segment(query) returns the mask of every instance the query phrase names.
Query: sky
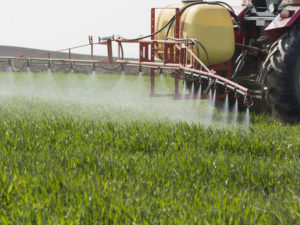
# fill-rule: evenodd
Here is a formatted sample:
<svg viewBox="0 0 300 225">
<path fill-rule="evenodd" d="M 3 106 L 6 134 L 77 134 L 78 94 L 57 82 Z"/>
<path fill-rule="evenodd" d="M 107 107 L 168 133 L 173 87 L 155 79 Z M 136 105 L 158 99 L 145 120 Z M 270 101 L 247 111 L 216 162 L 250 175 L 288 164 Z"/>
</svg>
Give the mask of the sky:
<svg viewBox="0 0 300 225">
<path fill-rule="evenodd" d="M 88 43 L 88 35 L 93 35 L 96 41 L 98 36 L 120 35 L 132 38 L 150 33 L 150 11 L 152 7 L 163 7 L 169 4 L 180 3 L 180 0 L 170 0 L 166 1 L 158 0 L 112 0 L 108 1 L 100 0 L 0 0 L 1 4 L 0 23 L 0 28 L 1 32 L 0 39 L 0 45 L 14 46 L 34 48 L 48 50 L 55 50 L 67 48 Z M 130 46 L 125 49 L 126 53 L 125 56 L 134 56 L 138 48 L 133 46 Z M 225 2 L 235 5 L 240 5 L 241 0 L 231 0 Z M 96 48 L 94 54 L 103 55 L 103 48 Z M 88 53 L 88 48 L 76 51 L 79 53 Z"/>
</svg>

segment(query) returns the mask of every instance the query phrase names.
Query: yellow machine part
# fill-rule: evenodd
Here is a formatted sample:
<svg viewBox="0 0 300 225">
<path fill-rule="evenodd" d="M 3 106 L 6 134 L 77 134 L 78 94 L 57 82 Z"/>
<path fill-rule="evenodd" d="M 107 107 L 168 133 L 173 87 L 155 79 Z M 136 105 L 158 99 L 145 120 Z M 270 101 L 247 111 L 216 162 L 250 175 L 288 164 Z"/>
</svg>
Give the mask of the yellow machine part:
<svg viewBox="0 0 300 225">
<path fill-rule="evenodd" d="M 232 57 L 235 49 L 234 38 L 234 33 L 233 22 L 230 13 L 223 6 L 208 4 L 199 4 L 188 7 L 180 16 L 180 38 L 194 38 L 200 41 L 204 45 L 209 57 L 209 65 L 215 65 L 220 63 L 229 61 Z M 166 24 L 175 14 L 175 9 L 163 9 L 156 14 L 156 30 L 158 30 Z M 164 40 L 166 35 L 167 28 L 155 36 L 155 39 L 160 40 Z M 200 59 L 205 63 L 207 63 L 205 53 L 199 45 L 200 55 Z M 184 3 L 177 5 L 170 5 L 164 8 L 181 8 L 188 3 Z M 174 23 L 168 36 L 174 37 Z M 156 57 L 162 59 L 162 54 L 157 54 Z M 162 46 L 160 45 L 158 50 L 163 51 Z M 194 52 L 197 56 L 197 51 L 194 46 Z"/>
</svg>

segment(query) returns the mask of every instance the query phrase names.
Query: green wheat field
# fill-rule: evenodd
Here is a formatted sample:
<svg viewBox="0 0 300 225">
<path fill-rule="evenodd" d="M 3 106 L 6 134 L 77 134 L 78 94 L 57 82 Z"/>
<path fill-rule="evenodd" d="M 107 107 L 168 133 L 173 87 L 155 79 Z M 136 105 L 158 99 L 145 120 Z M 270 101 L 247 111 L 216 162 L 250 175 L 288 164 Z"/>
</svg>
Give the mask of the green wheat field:
<svg viewBox="0 0 300 225">
<path fill-rule="evenodd" d="M 233 123 L 232 114 L 227 115 L 216 109 L 211 110 L 207 101 L 175 100 L 168 98 L 149 98 L 149 77 L 110 75 L 42 74 L 26 74 L 0 73 L 0 224 L 214 224 L 300 224 L 300 125 L 285 124 L 267 115 L 257 115 L 251 113 L 251 126 L 245 125 L 244 113 L 239 114 L 238 123 Z M 170 77 L 156 77 L 159 92 L 172 91 L 173 81 Z"/>
</svg>

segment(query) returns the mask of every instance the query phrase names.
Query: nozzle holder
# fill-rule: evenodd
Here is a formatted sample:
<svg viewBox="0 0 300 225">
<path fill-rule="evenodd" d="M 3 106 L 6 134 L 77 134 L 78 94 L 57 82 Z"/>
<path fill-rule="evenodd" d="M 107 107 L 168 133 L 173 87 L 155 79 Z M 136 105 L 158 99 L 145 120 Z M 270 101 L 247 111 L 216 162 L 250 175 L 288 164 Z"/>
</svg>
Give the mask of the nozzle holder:
<svg viewBox="0 0 300 225">
<path fill-rule="evenodd" d="M 159 68 L 160 72 L 160 75 L 163 75 L 163 69 L 161 68 Z"/>
<path fill-rule="evenodd" d="M 121 71 L 124 72 L 125 72 L 125 68 L 124 64 L 121 64 Z"/>
<path fill-rule="evenodd" d="M 8 66 L 11 67 L 12 67 L 12 60 L 10 59 L 8 59 Z"/>
<path fill-rule="evenodd" d="M 31 67 L 30 66 L 30 60 L 28 59 L 26 63 L 27 68 Z"/>
<path fill-rule="evenodd" d="M 91 46 L 93 43 L 93 36 L 91 34 L 89 37 L 88 35 L 89 43 Z"/>
<path fill-rule="evenodd" d="M 47 66 L 48 69 L 51 69 L 51 63 L 52 65 L 51 61 L 48 61 Z"/>
<path fill-rule="evenodd" d="M 250 94 L 248 92 L 246 96 L 245 94 L 244 101 L 244 105 L 248 108 L 249 108 L 254 105 L 253 100 Z"/>
<path fill-rule="evenodd" d="M 225 88 L 225 93 L 227 96 L 230 92 L 230 89 L 226 87 Z"/>
<path fill-rule="evenodd" d="M 239 94 L 236 92 L 235 91 L 234 97 L 235 99 L 239 99 Z"/>
<path fill-rule="evenodd" d="M 74 68 L 74 63 L 72 63 L 74 62 L 70 63 L 70 70 L 73 70 Z"/>
</svg>

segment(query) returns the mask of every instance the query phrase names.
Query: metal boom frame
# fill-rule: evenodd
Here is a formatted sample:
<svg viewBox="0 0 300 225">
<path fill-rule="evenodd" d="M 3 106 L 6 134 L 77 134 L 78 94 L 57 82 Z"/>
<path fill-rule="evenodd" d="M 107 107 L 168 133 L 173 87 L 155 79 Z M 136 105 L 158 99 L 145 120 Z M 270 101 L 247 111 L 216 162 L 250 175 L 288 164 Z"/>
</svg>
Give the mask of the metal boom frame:
<svg viewBox="0 0 300 225">
<path fill-rule="evenodd" d="M 231 90 L 238 94 L 244 96 L 244 105 L 249 106 L 254 105 L 248 89 L 230 80 L 231 78 L 231 61 L 216 65 L 209 68 L 193 53 L 193 42 L 188 40 L 180 40 L 180 8 L 167 8 L 175 10 L 175 17 L 174 34 L 175 40 L 156 40 L 155 35 L 151 35 L 151 40 L 140 39 L 132 40 L 128 40 L 120 38 L 110 37 L 103 38 L 94 44 L 92 36 L 89 36 L 89 44 L 61 50 L 57 51 L 58 52 L 68 51 L 69 55 L 68 59 L 62 58 L 51 58 L 51 53 L 48 53 L 48 56 L 43 58 L 37 57 L 31 57 L 31 58 L 22 56 L 10 57 L 0 57 L 0 61 L 7 61 L 10 65 L 13 60 L 28 62 L 26 64 L 44 64 L 48 63 L 48 65 L 55 64 L 66 65 L 64 64 L 77 65 L 93 66 L 104 63 L 113 64 L 114 62 L 112 47 L 112 43 L 115 42 L 118 46 L 118 55 L 114 63 L 118 63 L 123 66 L 126 65 L 133 65 L 141 67 L 151 67 L 150 81 L 151 80 L 150 96 L 154 97 L 167 96 L 171 96 L 177 99 L 181 96 L 179 92 L 179 78 L 180 72 L 183 72 L 185 76 L 189 76 L 199 80 L 204 79 L 216 85 L 223 85 L 226 90 Z M 155 70 L 166 69 L 174 69 L 174 93 L 164 94 L 155 93 Z M 124 60 L 121 53 L 123 45 L 128 43 L 133 44 L 139 44 L 139 60 Z M 74 49 L 89 46 L 91 47 L 91 59 L 72 59 L 71 49 Z M 102 60 L 96 60 L 94 57 L 94 45 L 98 45 L 107 45 L 107 58 Z M 156 30 L 155 23 L 155 13 L 157 8 L 151 8 L 151 34 L 154 34 Z M 227 78 L 216 74 L 215 70 L 226 70 L 228 75 Z M 155 61 L 155 55 L 163 55 L 162 60 L 160 61 Z M 224 98 L 227 93 L 225 91 L 224 95 L 218 96 L 216 98 Z M 162 46 L 163 51 L 159 51 L 159 45 Z M 207 94 L 202 97 L 207 99 Z"/>
</svg>

